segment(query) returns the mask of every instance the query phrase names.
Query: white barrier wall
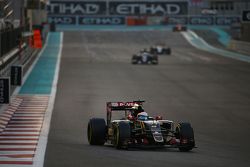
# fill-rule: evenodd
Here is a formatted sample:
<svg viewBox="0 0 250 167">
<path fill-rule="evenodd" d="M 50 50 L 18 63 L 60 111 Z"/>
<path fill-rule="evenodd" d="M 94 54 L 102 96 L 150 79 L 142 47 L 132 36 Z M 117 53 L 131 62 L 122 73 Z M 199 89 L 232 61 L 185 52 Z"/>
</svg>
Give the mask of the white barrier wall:
<svg viewBox="0 0 250 167">
<path fill-rule="evenodd" d="M 250 43 L 248 42 L 239 41 L 235 40 L 231 40 L 229 45 L 229 49 L 239 52 L 243 54 L 249 55 L 250 57 Z"/>
</svg>

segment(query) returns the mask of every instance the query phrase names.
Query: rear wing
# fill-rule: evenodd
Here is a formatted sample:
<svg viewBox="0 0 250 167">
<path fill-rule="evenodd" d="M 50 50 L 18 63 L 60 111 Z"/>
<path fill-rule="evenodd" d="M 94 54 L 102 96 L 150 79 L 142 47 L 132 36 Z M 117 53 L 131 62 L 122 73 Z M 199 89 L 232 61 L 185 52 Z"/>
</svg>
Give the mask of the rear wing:
<svg viewBox="0 0 250 167">
<path fill-rule="evenodd" d="M 141 105 L 146 101 L 137 100 L 139 101 L 127 102 L 108 102 L 106 103 L 107 115 L 107 123 L 109 126 L 111 119 L 112 115 L 112 111 L 125 111 L 125 112 L 130 110 L 134 110 L 133 109 L 132 107 L 136 104 Z"/>
</svg>

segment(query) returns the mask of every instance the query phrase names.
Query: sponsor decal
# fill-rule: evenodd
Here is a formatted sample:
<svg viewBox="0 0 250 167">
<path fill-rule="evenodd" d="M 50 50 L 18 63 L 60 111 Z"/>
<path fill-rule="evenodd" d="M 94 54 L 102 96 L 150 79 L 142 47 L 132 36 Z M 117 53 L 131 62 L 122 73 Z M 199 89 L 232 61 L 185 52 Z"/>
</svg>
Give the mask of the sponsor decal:
<svg viewBox="0 0 250 167">
<path fill-rule="evenodd" d="M 112 1 L 80 1 L 82 0 L 70 1 L 71 0 L 66 1 L 52 0 L 48 8 L 48 12 L 49 22 L 54 22 L 55 24 L 74 25 L 122 25 L 126 24 L 125 16 L 165 16 L 166 19 L 163 20 L 163 24 L 167 24 L 174 25 L 179 24 L 186 25 L 184 24 L 199 25 L 230 25 L 233 23 L 240 21 L 240 16 L 216 16 L 217 11 L 206 8 L 202 10 L 200 16 L 192 16 L 188 17 L 188 1 L 146 1 L 142 0 L 142 1 L 137 0 L 133 1 L 120 1 L 116 0 Z M 242 12 L 242 21 L 250 21 L 250 9 Z"/>
<path fill-rule="evenodd" d="M 171 25 L 182 24 L 187 24 L 188 22 L 188 21 L 187 17 L 168 17 L 167 20 L 167 24 L 173 24 Z"/>
<path fill-rule="evenodd" d="M 79 24 L 86 25 L 124 25 L 125 23 L 125 18 L 123 17 L 79 17 Z"/>
<path fill-rule="evenodd" d="M 109 14 L 112 15 L 128 15 L 133 16 L 138 15 L 159 16 L 170 15 L 174 15 L 187 14 L 188 12 L 188 3 L 186 2 L 169 2 L 155 1 L 151 2 L 145 1 L 137 1 L 133 2 L 129 1 L 111 1 L 109 4 Z"/>
<path fill-rule="evenodd" d="M 10 101 L 10 78 L 0 78 L 0 104 L 8 104 Z"/>
<path fill-rule="evenodd" d="M 210 25 L 214 24 L 214 18 L 212 17 L 190 17 L 189 20 L 189 24 L 194 25 Z"/>
<path fill-rule="evenodd" d="M 182 14 L 183 15 L 188 14 L 188 2 L 182 1 L 178 2 L 150 1 L 152 2 L 146 1 L 132 1 L 134 2 L 128 1 L 51 1 L 48 10 L 49 14 L 78 15 L 115 15 L 128 15 L 132 16 L 139 15 L 153 15 L 157 16 L 170 15 L 178 15 Z"/>
<path fill-rule="evenodd" d="M 11 66 L 11 73 L 10 71 L 11 75 L 10 74 L 11 78 L 11 85 L 17 86 L 21 86 L 22 84 L 23 68 L 22 66 Z"/>
<path fill-rule="evenodd" d="M 135 105 L 137 103 L 133 102 L 114 102 L 113 101 L 112 106 L 117 107 L 130 106 L 131 107 Z"/>
<path fill-rule="evenodd" d="M 201 14 L 206 15 L 216 15 L 217 14 L 217 10 L 215 9 L 202 9 Z"/>
<path fill-rule="evenodd" d="M 73 17 L 67 16 L 49 16 L 49 21 L 50 23 L 54 22 L 56 24 L 65 24 L 69 25 L 72 24 L 76 24 L 76 19 L 73 15 Z"/>
<path fill-rule="evenodd" d="M 106 2 L 104 1 L 51 1 L 48 10 L 48 14 L 53 14 L 72 15 L 81 15 L 83 14 L 88 15 L 92 15 L 105 14 L 106 10 Z"/>
<path fill-rule="evenodd" d="M 220 25 L 230 25 L 236 23 L 240 23 L 240 17 L 239 16 L 231 17 L 226 17 L 220 16 L 222 17 L 216 17 L 215 22 L 215 24 Z"/>
</svg>

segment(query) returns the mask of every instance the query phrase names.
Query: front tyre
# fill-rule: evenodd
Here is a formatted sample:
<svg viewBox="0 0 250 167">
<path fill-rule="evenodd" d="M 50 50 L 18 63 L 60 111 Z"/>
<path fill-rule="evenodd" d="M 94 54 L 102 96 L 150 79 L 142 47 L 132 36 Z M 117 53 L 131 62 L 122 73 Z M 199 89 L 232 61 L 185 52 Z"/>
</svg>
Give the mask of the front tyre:
<svg viewBox="0 0 250 167">
<path fill-rule="evenodd" d="M 127 141 L 129 140 L 131 136 L 130 125 L 128 122 L 119 122 L 115 128 L 114 129 L 114 146 L 118 149 L 124 148 L 125 146 L 125 149 L 128 145 L 127 146 Z"/>
<path fill-rule="evenodd" d="M 89 120 L 87 132 L 88 136 L 88 141 L 90 145 L 104 145 L 105 141 L 106 133 L 106 124 L 104 119 L 100 118 L 93 118 Z"/>
<path fill-rule="evenodd" d="M 177 127 L 176 128 L 176 138 L 180 140 L 180 143 L 178 147 L 180 151 L 185 152 L 192 150 L 195 146 L 195 142 L 193 128 L 192 128 L 190 123 L 179 123 Z"/>
<path fill-rule="evenodd" d="M 153 65 L 157 65 L 158 63 L 158 56 L 153 56 L 151 62 Z"/>
<path fill-rule="evenodd" d="M 166 50 L 166 54 L 171 55 L 171 48 L 167 48 Z"/>
<path fill-rule="evenodd" d="M 133 55 L 132 58 L 131 63 L 134 64 L 138 64 L 138 56 L 137 55 Z"/>
</svg>

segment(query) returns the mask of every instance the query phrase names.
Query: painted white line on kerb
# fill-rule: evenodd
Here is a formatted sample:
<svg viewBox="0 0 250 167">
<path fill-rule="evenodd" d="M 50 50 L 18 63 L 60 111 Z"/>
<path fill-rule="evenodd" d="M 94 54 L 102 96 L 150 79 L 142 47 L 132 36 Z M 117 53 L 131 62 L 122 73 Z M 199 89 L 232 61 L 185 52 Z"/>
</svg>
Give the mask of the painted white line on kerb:
<svg viewBox="0 0 250 167">
<path fill-rule="evenodd" d="M 58 78 L 59 74 L 61 58 L 62 49 L 63 45 L 63 32 L 61 32 L 60 35 L 60 43 L 58 56 L 57 61 L 54 78 L 51 90 L 51 93 L 49 101 L 47 110 L 45 113 L 44 121 L 41 133 L 40 134 L 39 140 L 35 156 L 33 160 L 33 167 L 43 167 L 45 154 L 46 150 L 47 143 L 49 130 L 50 126 L 51 119 L 52 113 L 54 107 L 54 103 L 57 89 Z"/>
</svg>

